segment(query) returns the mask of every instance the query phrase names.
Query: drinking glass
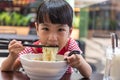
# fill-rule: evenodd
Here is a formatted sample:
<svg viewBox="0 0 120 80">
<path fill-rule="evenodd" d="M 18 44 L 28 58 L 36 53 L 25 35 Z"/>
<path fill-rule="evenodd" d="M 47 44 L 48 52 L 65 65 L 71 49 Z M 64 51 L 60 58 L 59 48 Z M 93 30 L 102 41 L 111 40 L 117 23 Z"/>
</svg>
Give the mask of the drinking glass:
<svg viewBox="0 0 120 80">
<path fill-rule="evenodd" d="M 104 75 L 103 80 L 120 80 L 120 68 L 119 70 L 120 64 L 120 47 L 116 47 L 113 51 L 112 47 L 107 47 L 106 50 L 106 60 L 105 71 Z"/>
</svg>

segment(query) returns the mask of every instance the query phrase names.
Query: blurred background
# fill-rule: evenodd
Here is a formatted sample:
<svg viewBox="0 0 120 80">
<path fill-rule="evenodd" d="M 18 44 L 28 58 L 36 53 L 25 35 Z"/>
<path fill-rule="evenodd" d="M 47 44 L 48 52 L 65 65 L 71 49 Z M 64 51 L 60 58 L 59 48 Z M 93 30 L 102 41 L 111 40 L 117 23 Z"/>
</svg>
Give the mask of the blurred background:
<svg viewBox="0 0 120 80">
<path fill-rule="evenodd" d="M 87 61 L 91 64 L 93 65 L 94 71 L 95 72 L 104 73 L 105 59 L 105 50 L 107 46 L 111 44 L 110 33 L 114 32 L 118 34 L 119 37 L 120 33 L 120 7 L 120 1 L 118 0 L 67 0 L 73 8 L 74 11 L 73 30 L 71 37 L 72 37 L 76 40 L 79 40 L 82 46 L 81 48 L 84 52 L 84 56 Z M 36 36 L 35 26 L 34 24 L 36 16 L 36 11 L 38 7 L 42 0 L 0 0 L 0 36 L 1 40 L 4 36 L 3 34 L 7 34 L 10 36 L 14 34 L 16 35 L 25 36 L 31 35 Z M 7 57 L 2 55 L 2 54 L 6 54 L 3 52 L 7 52 L 8 55 L 7 49 L 3 49 L 3 46 L 0 46 L 0 55 L 1 53 L 0 60 L 1 58 L 0 63 Z"/>
</svg>

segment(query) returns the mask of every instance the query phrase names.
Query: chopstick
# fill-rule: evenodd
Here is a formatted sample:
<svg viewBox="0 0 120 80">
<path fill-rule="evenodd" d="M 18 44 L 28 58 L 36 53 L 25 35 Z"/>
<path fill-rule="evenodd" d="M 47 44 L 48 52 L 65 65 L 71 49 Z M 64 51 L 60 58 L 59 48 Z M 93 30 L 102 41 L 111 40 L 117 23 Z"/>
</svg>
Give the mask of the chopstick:
<svg viewBox="0 0 120 80">
<path fill-rule="evenodd" d="M 49 45 L 49 46 L 44 45 L 40 45 L 28 44 L 23 44 L 25 43 L 22 44 L 23 46 L 34 47 L 40 48 L 45 47 L 59 47 L 57 46 L 53 46 Z M 9 41 L 0 41 L 0 45 L 1 44 L 7 47 L 9 43 Z"/>
<path fill-rule="evenodd" d="M 59 46 L 51 46 L 39 45 L 27 44 L 23 44 L 23 46 L 34 47 L 40 48 L 45 47 L 54 47 L 54 48 Z"/>
<path fill-rule="evenodd" d="M 113 54 L 115 51 L 115 39 L 114 41 L 115 37 L 114 33 L 111 33 L 111 37 L 112 47 Z"/>
<path fill-rule="evenodd" d="M 70 56 L 73 54 L 80 54 L 80 51 L 74 50 L 72 51 L 67 55 Z"/>
<path fill-rule="evenodd" d="M 115 34 L 116 43 L 116 47 L 118 47 L 118 36 L 119 35 Z"/>
<path fill-rule="evenodd" d="M 67 55 L 70 56 L 74 54 L 80 54 L 80 51 L 74 50 L 72 51 Z M 63 59 L 66 61 L 67 61 L 67 58 Z"/>
</svg>

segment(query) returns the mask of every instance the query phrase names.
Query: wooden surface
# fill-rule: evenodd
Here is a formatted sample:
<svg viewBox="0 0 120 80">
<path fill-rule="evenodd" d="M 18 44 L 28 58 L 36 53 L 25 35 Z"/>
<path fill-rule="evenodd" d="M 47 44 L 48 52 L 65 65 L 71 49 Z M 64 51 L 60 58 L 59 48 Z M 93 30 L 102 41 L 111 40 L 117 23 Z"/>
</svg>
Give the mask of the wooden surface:
<svg viewBox="0 0 120 80">
<path fill-rule="evenodd" d="M 29 33 L 30 28 L 26 26 L 25 27 L 23 26 L 0 26 L 0 33 L 11 33 L 12 32 L 13 33 L 14 32 L 18 35 L 28 35 Z"/>
<path fill-rule="evenodd" d="M 16 71 L 14 72 L 10 71 L 8 72 L 4 72 L 0 71 L 0 80 L 30 80 L 30 79 L 25 73 L 25 72 Z M 103 76 L 104 75 L 99 73 L 95 73 L 93 74 L 92 74 L 90 78 L 83 78 L 81 77 L 82 78 L 78 80 L 102 80 Z M 74 80 L 74 78 L 70 76 L 73 74 L 65 74 L 60 80 Z M 74 76 L 75 75 L 73 75 L 73 76 Z"/>
</svg>

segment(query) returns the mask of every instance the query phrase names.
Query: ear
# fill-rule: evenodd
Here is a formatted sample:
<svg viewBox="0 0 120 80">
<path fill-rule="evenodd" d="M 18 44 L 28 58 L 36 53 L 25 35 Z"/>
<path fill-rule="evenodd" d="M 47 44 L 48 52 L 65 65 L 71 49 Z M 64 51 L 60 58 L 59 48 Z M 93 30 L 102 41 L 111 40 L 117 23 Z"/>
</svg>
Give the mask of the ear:
<svg viewBox="0 0 120 80">
<path fill-rule="evenodd" d="M 73 28 L 74 27 L 71 27 L 69 33 L 70 31 L 70 35 L 71 35 Z"/>
<path fill-rule="evenodd" d="M 38 22 L 35 22 L 36 32 L 38 36 L 38 27 L 39 27 L 37 23 Z"/>
<path fill-rule="evenodd" d="M 38 30 L 38 25 L 36 21 L 35 24 L 36 30 Z"/>
</svg>

